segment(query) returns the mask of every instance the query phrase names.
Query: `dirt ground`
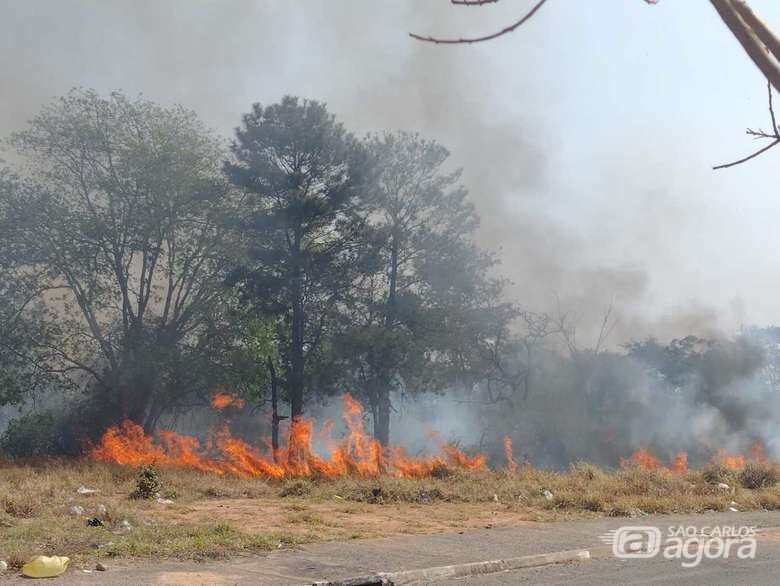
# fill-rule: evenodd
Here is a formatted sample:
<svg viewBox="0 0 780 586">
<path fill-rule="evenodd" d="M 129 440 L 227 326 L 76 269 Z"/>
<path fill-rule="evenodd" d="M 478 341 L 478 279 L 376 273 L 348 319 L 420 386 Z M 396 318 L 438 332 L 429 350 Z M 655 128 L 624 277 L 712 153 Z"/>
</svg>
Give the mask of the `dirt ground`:
<svg viewBox="0 0 780 586">
<path fill-rule="evenodd" d="M 309 537 L 319 540 L 368 538 L 406 534 L 425 534 L 479 528 L 508 527 L 531 524 L 526 513 L 509 509 L 499 503 L 438 503 L 434 506 L 406 503 L 378 504 L 354 503 L 336 499 L 329 502 L 314 502 L 301 498 L 289 498 L 282 502 L 278 499 L 219 499 L 195 502 L 189 505 L 160 511 L 159 518 L 178 523 L 200 524 L 219 521 L 238 527 L 247 532 L 272 531 L 283 532 L 305 539 Z"/>
</svg>

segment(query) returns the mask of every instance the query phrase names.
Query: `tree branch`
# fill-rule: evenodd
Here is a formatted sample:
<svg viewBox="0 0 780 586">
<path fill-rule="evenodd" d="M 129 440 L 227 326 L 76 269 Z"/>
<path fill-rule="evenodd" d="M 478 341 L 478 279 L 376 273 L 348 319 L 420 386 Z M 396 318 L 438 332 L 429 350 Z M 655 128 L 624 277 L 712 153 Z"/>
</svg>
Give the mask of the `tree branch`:
<svg viewBox="0 0 780 586">
<path fill-rule="evenodd" d="M 771 138 L 772 142 L 755 152 L 739 160 L 729 163 L 716 166 L 712 169 L 717 170 L 732 167 L 748 161 L 764 153 L 780 143 L 780 128 L 778 127 L 773 105 L 772 84 L 768 80 L 767 84 L 768 96 L 768 106 L 772 128 L 772 135 L 761 130 L 755 131 L 747 129 L 746 133 L 757 138 Z"/>
<path fill-rule="evenodd" d="M 496 3 L 500 0 L 451 0 L 452 5 L 471 6 L 479 6 L 492 3 Z"/>
<path fill-rule="evenodd" d="M 744 3 L 739 12 L 735 7 L 737 0 L 710 0 L 713 6 L 719 14 L 721 18 L 737 39 L 750 58 L 776 90 L 780 92 L 780 64 L 772 58 L 767 48 L 761 41 L 757 33 L 743 19 L 740 12 L 751 15 L 756 22 L 761 22 Z M 766 29 L 771 36 L 770 43 L 776 43 L 777 39 Z"/>
<path fill-rule="evenodd" d="M 544 5 L 547 0 L 539 0 L 527 14 L 511 25 L 495 33 L 480 37 L 453 39 L 443 39 L 430 36 L 426 37 L 413 33 L 409 33 L 409 36 L 417 40 L 439 44 L 469 44 L 487 41 L 491 40 L 512 32 L 519 27 L 532 18 L 537 11 Z M 463 2 L 463 3 L 475 4 L 478 2 Z M 461 3 L 453 1 L 453 3 Z"/>
</svg>

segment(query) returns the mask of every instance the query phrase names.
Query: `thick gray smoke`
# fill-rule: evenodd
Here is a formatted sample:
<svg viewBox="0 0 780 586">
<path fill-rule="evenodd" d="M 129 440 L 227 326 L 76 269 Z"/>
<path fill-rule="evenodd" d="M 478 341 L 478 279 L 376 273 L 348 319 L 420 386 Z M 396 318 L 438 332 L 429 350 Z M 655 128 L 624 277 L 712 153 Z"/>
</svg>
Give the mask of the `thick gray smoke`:
<svg viewBox="0 0 780 586">
<path fill-rule="evenodd" d="M 690 346 L 671 346 L 660 356 L 660 346 L 648 345 L 630 355 L 584 352 L 565 358 L 553 353 L 538 357 L 536 383 L 524 401 L 516 397 L 491 403 L 484 394 L 453 392 L 442 398 L 400 402 L 396 420 L 397 437 L 410 438 L 415 446 L 432 445 L 424 430 L 429 427 L 439 430 L 444 439 L 489 452 L 495 462 L 502 462 L 502 436 L 509 435 L 513 441 L 515 457 L 542 466 L 561 468 L 580 460 L 611 467 L 641 448 L 648 449 L 668 464 L 680 451 L 686 452 L 692 465 L 702 465 L 722 449 L 735 454 L 748 454 L 756 441 L 764 445 L 769 456 L 780 457 L 780 436 L 775 425 L 780 415 L 780 388 L 778 384 L 777 332 L 772 329 L 748 332 L 732 341 L 706 342 L 689 338 Z"/>
<path fill-rule="evenodd" d="M 706 167 L 724 153 L 709 146 L 723 141 L 707 133 L 720 124 L 725 137 L 735 135 L 764 104 L 752 104 L 725 121 L 712 107 L 730 114 L 755 81 L 756 96 L 764 83 L 749 77 L 739 94 L 704 85 L 671 96 L 663 47 L 671 42 L 670 53 L 696 50 L 665 36 L 671 21 L 699 31 L 708 47 L 721 31 L 715 19 L 685 24 L 694 12 L 672 13 L 673 2 L 654 12 L 642 3 L 551 3 L 522 32 L 487 45 L 443 47 L 414 42 L 405 35 L 409 30 L 447 36 L 494 30 L 518 16 L 516 3 L 501 3 L 488 9 L 455 9 L 445 0 L 302 2 L 185 0 L 117 2 L 41 0 L 9 3 L 0 9 L 0 135 L 22 127 L 43 103 L 77 85 L 104 92 L 117 89 L 165 103 L 182 102 L 227 137 L 253 102 L 270 103 L 289 93 L 322 100 L 356 133 L 387 129 L 416 130 L 448 146 L 482 217 L 481 243 L 501 253 L 501 272 L 513 281 L 508 295 L 529 310 L 563 312 L 576 323 L 582 349 L 594 345 L 607 307 L 612 307 L 608 348 L 654 334 L 664 341 L 689 334 L 723 338 L 748 319 L 768 324 L 780 316 L 774 304 L 776 271 L 745 270 L 745 251 L 752 250 L 755 264 L 765 260 L 760 248 L 751 246 L 755 216 L 736 214 L 731 202 L 744 192 L 769 201 L 775 182 L 741 176 L 739 180 L 715 178 Z M 446 438 L 479 448 L 498 445 L 497 432 L 512 434 L 518 456 L 555 466 L 583 458 L 610 464 L 642 444 L 668 455 L 678 449 L 706 451 L 711 445 L 738 450 L 756 436 L 778 451 L 771 429 L 780 409 L 767 393 L 765 350 L 736 341 L 696 369 L 696 377 L 676 387 L 658 379 L 644 363 L 610 354 L 582 353 L 565 361 L 551 353 L 545 355 L 535 387 L 524 404 L 481 406 L 456 393 L 412 403 L 396 398 L 395 433 L 415 446 L 426 444 L 425 424 Z M 734 80 L 751 66 L 728 56 L 679 71 L 680 80 L 699 70 L 703 79 L 718 80 L 726 66 Z M 633 76 L 644 70 L 650 81 L 638 87 Z M 624 39 L 619 51 L 606 38 Z M 608 9 L 623 23 L 614 27 Z M 772 213 L 757 210 L 772 225 Z"/>
</svg>

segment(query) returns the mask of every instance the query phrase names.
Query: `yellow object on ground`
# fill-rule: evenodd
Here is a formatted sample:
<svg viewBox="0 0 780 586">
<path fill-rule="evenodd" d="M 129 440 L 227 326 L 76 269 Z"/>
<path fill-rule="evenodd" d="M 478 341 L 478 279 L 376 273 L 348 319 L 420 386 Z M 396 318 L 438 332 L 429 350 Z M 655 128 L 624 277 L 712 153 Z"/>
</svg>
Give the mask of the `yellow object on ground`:
<svg viewBox="0 0 780 586">
<path fill-rule="evenodd" d="M 64 556 L 35 556 L 26 564 L 22 568 L 22 575 L 33 578 L 45 578 L 57 576 L 61 574 L 67 569 L 70 559 Z"/>
</svg>

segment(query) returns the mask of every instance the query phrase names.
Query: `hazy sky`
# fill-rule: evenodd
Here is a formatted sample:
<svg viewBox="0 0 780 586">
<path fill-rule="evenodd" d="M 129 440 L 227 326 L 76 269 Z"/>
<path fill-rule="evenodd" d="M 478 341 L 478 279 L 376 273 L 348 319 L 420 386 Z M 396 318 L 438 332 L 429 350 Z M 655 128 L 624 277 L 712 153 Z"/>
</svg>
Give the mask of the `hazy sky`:
<svg viewBox="0 0 780 586">
<path fill-rule="evenodd" d="M 780 196 L 777 185 L 780 150 L 736 169 L 714 172 L 711 165 L 738 158 L 757 146 L 743 133 L 746 126 L 767 128 L 766 84 L 706 0 L 663 0 L 653 7 L 640 0 L 550 0 L 526 26 L 509 36 L 478 46 L 437 47 L 410 40 L 408 31 L 457 36 L 490 32 L 516 18 L 532 4 L 527 0 L 507 0 L 481 8 L 452 7 L 447 0 L 264 0 L 0 0 L 0 133 L 21 128 L 44 102 L 78 84 L 105 92 L 118 89 L 165 103 L 179 102 L 196 110 L 207 123 L 226 136 L 253 102 L 271 103 L 287 92 L 324 101 L 356 133 L 385 129 L 416 129 L 448 146 L 483 217 L 481 241 L 502 251 L 503 269 L 514 281 L 512 296 L 533 308 L 546 308 L 557 295 L 566 312 L 577 311 L 585 331 L 612 300 L 620 319 L 614 341 L 631 337 L 731 330 L 742 324 L 780 323 Z M 780 2 L 751 0 L 752 7 L 776 29 L 780 29 Z"/>
</svg>

